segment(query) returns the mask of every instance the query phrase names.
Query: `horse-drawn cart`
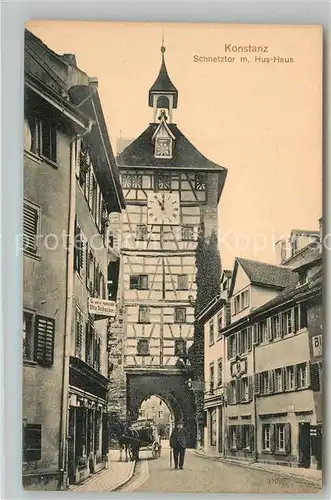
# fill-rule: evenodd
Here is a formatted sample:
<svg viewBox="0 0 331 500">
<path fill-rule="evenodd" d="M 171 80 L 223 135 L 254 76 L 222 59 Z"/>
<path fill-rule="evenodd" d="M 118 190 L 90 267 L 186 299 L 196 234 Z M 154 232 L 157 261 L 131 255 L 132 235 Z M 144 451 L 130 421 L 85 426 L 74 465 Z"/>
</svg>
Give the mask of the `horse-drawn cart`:
<svg viewBox="0 0 331 500">
<path fill-rule="evenodd" d="M 148 421 L 138 421 L 130 426 L 120 440 L 125 443 L 130 460 L 137 460 L 139 457 L 139 451 L 150 451 L 154 459 L 161 457 L 161 440 L 155 425 Z"/>
</svg>

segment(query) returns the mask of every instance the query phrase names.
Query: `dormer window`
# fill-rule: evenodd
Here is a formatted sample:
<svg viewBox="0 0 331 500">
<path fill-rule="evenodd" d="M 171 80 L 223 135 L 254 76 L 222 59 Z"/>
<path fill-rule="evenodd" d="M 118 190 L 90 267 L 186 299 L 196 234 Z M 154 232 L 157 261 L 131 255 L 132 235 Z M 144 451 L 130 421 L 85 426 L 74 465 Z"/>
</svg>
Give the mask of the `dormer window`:
<svg viewBox="0 0 331 500">
<path fill-rule="evenodd" d="M 163 138 L 159 137 L 161 138 L 156 138 L 155 145 L 155 157 L 158 158 L 168 158 L 172 157 L 172 139 L 170 138 Z"/>
</svg>

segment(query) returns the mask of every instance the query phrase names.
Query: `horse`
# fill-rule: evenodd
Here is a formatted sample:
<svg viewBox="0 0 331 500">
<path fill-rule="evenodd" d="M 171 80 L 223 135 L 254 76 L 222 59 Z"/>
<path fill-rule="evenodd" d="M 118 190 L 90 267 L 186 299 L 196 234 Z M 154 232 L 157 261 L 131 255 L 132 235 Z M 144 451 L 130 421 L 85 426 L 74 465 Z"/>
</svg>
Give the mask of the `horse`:
<svg viewBox="0 0 331 500">
<path fill-rule="evenodd" d="M 132 456 L 132 460 L 139 460 L 139 434 L 137 430 L 131 427 L 126 424 L 123 429 L 121 433 L 118 437 L 118 441 L 120 448 L 120 461 L 122 461 L 123 450 L 125 453 L 125 461 L 127 462 L 130 457 L 129 453 L 131 450 Z"/>
</svg>

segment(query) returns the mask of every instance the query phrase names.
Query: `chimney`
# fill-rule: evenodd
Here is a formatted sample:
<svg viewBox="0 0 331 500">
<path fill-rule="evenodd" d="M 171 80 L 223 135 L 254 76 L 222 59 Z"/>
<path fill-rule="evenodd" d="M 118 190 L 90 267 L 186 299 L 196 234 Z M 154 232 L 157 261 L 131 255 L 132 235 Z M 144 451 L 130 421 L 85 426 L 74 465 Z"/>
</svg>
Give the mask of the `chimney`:
<svg viewBox="0 0 331 500">
<path fill-rule="evenodd" d="M 287 259 L 287 241 L 284 239 L 280 239 L 282 240 L 277 241 L 275 245 L 276 257 L 276 264 L 279 265 L 283 264 Z"/>
</svg>

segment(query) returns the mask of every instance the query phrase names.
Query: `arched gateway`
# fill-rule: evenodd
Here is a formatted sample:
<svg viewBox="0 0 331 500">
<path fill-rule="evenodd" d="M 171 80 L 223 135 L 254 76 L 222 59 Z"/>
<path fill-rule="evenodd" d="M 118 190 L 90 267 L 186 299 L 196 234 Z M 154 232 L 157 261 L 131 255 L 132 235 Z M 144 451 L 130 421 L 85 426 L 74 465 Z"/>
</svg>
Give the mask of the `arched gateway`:
<svg viewBox="0 0 331 500">
<path fill-rule="evenodd" d="M 164 59 L 165 48 L 161 47 L 162 61 L 159 74 L 149 92 L 149 106 L 153 108 L 153 121 L 142 134 L 122 151 L 117 158 L 126 205 L 117 226 L 111 224 L 120 254 L 119 288 L 117 298 L 123 320 L 116 327 L 110 327 L 111 349 L 115 367 L 111 379 L 110 405 L 126 406 L 126 412 L 133 418 L 137 418 L 139 406 L 148 395 L 158 395 L 170 405 L 175 415 L 184 418 L 190 434 L 190 445 L 194 446 L 196 434 L 194 394 L 187 389 L 187 353 L 194 340 L 194 317 L 196 293 L 196 251 L 199 232 L 202 226 L 207 240 L 217 228 L 217 209 L 227 171 L 201 154 L 184 135 L 173 121 L 173 113 L 178 104 L 178 91 L 169 78 Z M 201 133 L 206 133 L 205 123 Z M 120 387 L 121 395 L 115 392 Z"/>
<path fill-rule="evenodd" d="M 188 435 L 189 447 L 194 447 L 196 439 L 195 407 L 193 393 L 187 389 L 186 380 L 187 378 L 180 374 L 176 373 L 172 374 L 168 372 L 164 374 L 156 372 L 142 373 L 136 372 L 132 374 L 127 373 L 127 405 L 129 417 L 133 420 L 137 420 L 139 410 L 141 403 L 152 395 L 157 396 L 164 401 L 171 411 L 175 421 L 179 420 L 183 420 L 187 429 Z"/>
</svg>

